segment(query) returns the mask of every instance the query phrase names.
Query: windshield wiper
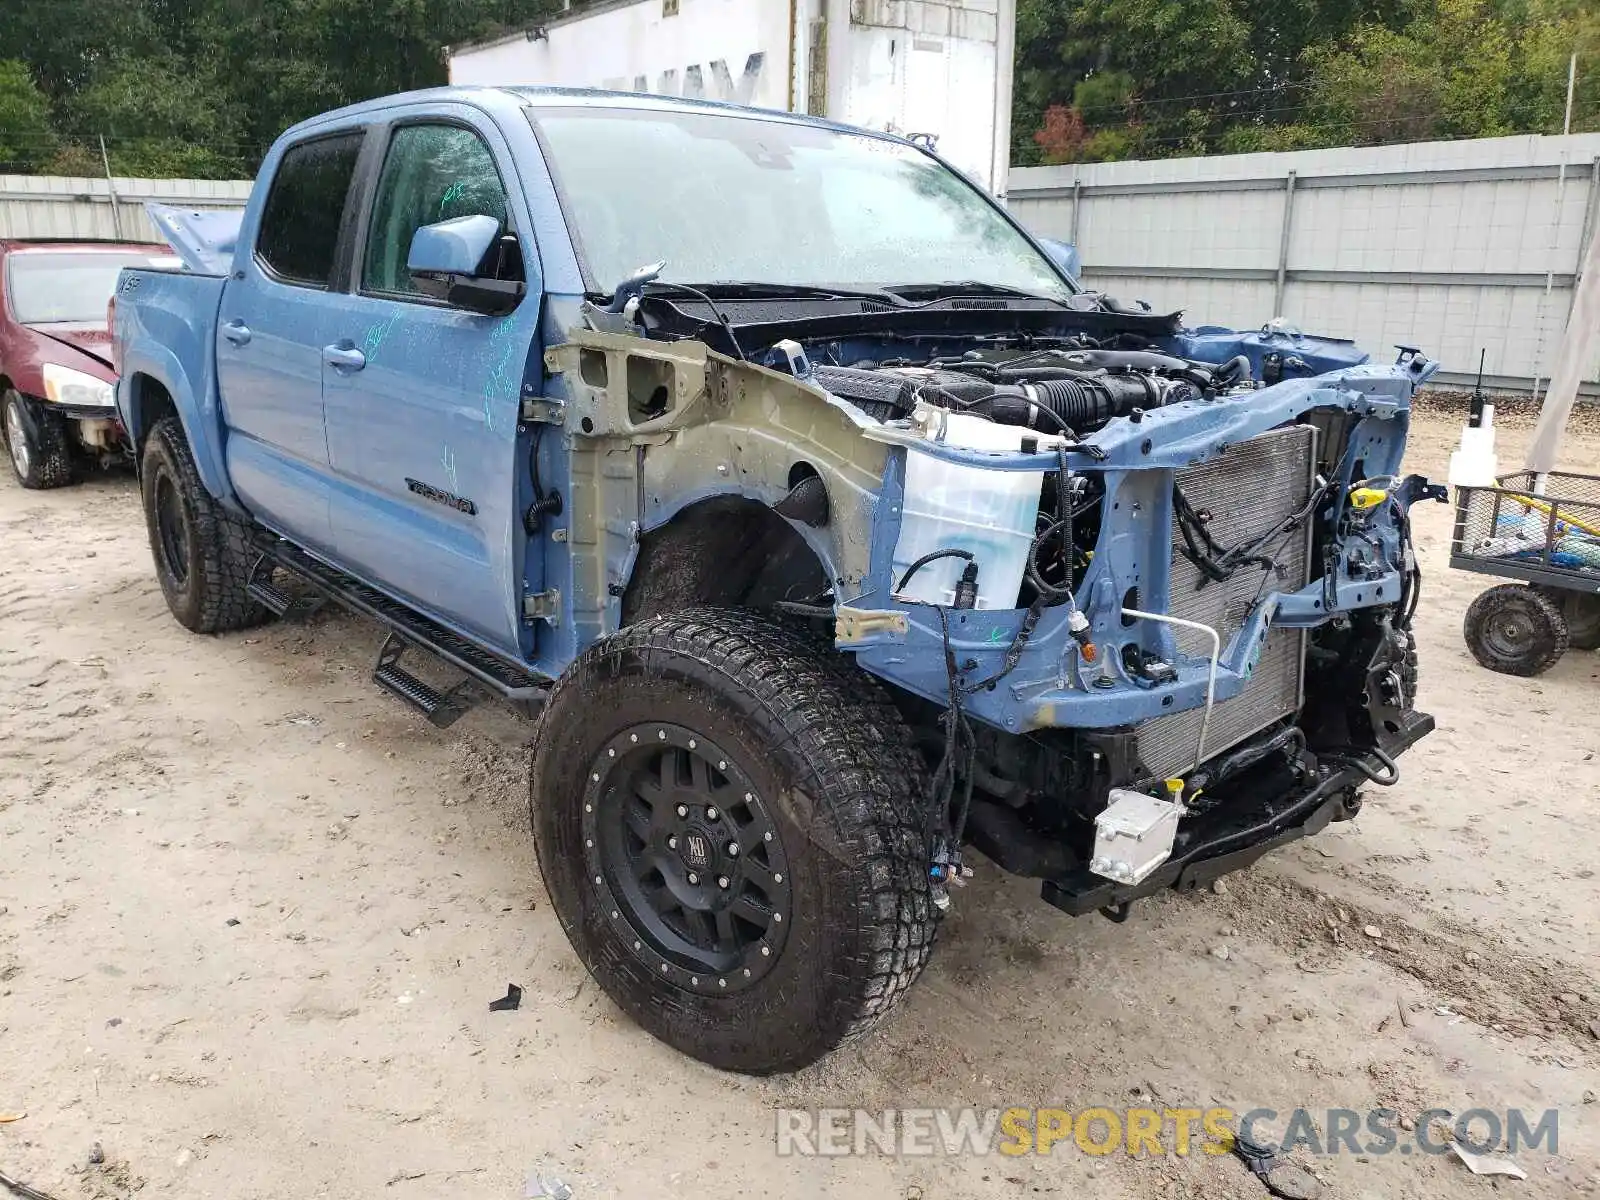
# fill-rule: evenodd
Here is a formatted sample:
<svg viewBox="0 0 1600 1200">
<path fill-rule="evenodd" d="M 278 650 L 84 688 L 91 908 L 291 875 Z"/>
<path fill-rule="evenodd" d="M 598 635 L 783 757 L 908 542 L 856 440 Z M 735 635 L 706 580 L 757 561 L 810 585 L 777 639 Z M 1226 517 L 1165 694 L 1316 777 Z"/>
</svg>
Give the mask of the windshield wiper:
<svg viewBox="0 0 1600 1200">
<path fill-rule="evenodd" d="M 761 281 L 737 281 L 719 280 L 693 285 L 710 295 L 725 299 L 756 298 L 861 299 L 901 307 L 905 306 L 905 300 L 885 289 L 861 289 L 815 285 Z"/>
<path fill-rule="evenodd" d="M 997 295 L 1050 303 L 1064 308 L 1069 307 L 1066 302 L 1058 298 L 1010 286 L 973 280 L 933 283 L 914 283 L 887 285 L 883 291 L 902 297 L 918 296 L 929 303 L 956 297 L 979 295 Z"/>
</svg>

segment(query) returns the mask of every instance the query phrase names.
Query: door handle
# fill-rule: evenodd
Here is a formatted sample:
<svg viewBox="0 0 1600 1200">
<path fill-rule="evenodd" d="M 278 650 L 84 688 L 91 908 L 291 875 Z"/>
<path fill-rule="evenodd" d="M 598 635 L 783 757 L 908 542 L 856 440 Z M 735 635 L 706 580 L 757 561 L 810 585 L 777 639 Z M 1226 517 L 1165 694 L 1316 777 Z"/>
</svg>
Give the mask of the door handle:
<svg viewBox="0 0 1600 1200">
<path fill-rule="evenodd" d="M 334 344 L 323 347 L 324 362 L 337 370 L 354 371 L 362 369 L 366 364 L 366 358 L 362 351 L 352 346 Z"/>
<path fill-rule="evenodd" d="M 229 342 L 236 346 L 244 346 L 250 342 L 252 333 L 242 320 L 235 319 L 226 323 L 222 328 L 222 334 Z"/>
</svg>

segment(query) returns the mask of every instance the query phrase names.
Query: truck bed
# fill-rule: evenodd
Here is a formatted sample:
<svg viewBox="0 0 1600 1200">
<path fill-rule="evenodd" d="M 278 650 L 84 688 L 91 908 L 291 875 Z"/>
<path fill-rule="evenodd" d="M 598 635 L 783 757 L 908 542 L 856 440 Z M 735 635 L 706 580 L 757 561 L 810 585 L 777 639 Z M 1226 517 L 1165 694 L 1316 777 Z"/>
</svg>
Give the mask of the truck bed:
<svg viewBox="0 0 1600 1200">
<path fill-rule="evenodd" d="M 178 411 L 192 413 L 218 431 L 221 421 L 216 383 L 215 332 L 226 276 L 177 270 L 129 269 L 122 273 L 116 297 L 113 335 L 119 348 L 120 375 L 117 398 L 119 412 L 136 445 L 143 441 L 146 408 L 127 382 L 142 375 L 160 381 L 177 402 Z M 202 480 L 218 497 L 231 498 L 232 493 L 220 460 L 222 441 L 220 437 L 195 438 L 191 430 L 190 442 Z M 184 398 L 192 398 L 193 408 L 185 408 Z"/>
</svg>

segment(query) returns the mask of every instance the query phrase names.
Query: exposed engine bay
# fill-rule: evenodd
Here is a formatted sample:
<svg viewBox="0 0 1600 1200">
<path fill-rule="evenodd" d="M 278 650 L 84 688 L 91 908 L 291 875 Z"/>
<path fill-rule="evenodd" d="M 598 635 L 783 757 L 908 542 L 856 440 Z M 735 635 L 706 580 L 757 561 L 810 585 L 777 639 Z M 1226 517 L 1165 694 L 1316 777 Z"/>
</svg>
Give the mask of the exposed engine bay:
<svg viewBox="0 0 1600 1200">
<path fill-rule="evenodd" d="M 1249 361 L 1241 354 L 1218 366 L 1149 350 L 1112 350 L 1093 348 L 973 351 L 956 358 L 935 358 L 921 364 L 898 360 L 816 368 L 817 383 L 879 420 L 908 416 L 919 401 L 983 416 L 998 423 L 1075 437 L 1103 428 L 1111 419 L 1190 400 L 1209 398 L 1253 386 Z"/>
<path fill-rule="evenodd" d="M 979 610 L 987 586 L 990 606 L 1020 611 L 1020 620 L 1003 626 L 998 664 L 964 656 L 941 617 L 947 686 L 920 723 L 941 728 L 936 759 L 949 879 L 959 875 L 961 842 L 973 843 L 1011 870 L 1045 878 L 1047 898 L 1072 912 L 1117 905 L 1155 884 L 1203 878 L 1186 865 L 1225 857 L 1227 847 L 1258 841 L 1261 830 L 1348 817 L 1359 807 L 1358 784 L 1393 782 L 1393 757 L 1430 723 L 1414 714 L 1415 664 L 1409 631 L 1419 580 L 1404 513 L 1419 491 L 1396 478 L 1376 425 L 1344 405 L 1313 406 L 1231 443 L 1227 437 L 1167 473 L 1096 468 L 1130 438 L 1172 416 L 1175 432 L 1214 412 L 1219 428 L 1270 392 L 1243 353 L 1210 363 L 1153 348 L 1084 346 L 985 348 L 918 361 L 894 357 L 813 367 L 814 382 L 876 421 L 916 427 L 930 408 L 1020 429 L 1019 450 L 1054 453 L 1057 461 L 1040 475 L 1020 589 L 996 567 L 1004 548 L 896 555 L 895 600 Z M 1065 656 L 1053 676 L 1096 728 L 1042 729 L 1020 739 L 967 720 L 998 689 L 1020 698 L 1042 690 L 1031 641 L 1053 622 L 1066 634 L 1043 659 Z M 940 555 L 955 556 L 945 590 L 918 595 L 910 578 Z M 912 451 L 901 536 L 930 507 Z M 1169 694 L 1210 658 L 1211 678 L 1200 704 Z M 1284 619 L 1279 599 L 1320 593 L 1305 619 Z M 1165 711 L 1114 703 L 1130 691 L 1171 706 Z M 1322 620 L 1352 599 L 1363 605 L 1387 590 L 1388 603 Z M 1368 594 L 1341 593 L 1341 578 L 1375 581 Z M 986 517 L 944 511 L 946 531 Z M 1235 674 L 1224 699 L 1214 701 L 1218 668 Z M 1159 439 L 1135 442 L 1142 457 L 1158 451 Z M 1050 724 L 1073 724 L 1058 702 Z M 1140 550 L 1167 560 L 1156 572 Z M 1090 709 L 1126 712 L 1120 723 Z M 1116 423 L 1120 438 L 1096 438 Z"/>
</svg>

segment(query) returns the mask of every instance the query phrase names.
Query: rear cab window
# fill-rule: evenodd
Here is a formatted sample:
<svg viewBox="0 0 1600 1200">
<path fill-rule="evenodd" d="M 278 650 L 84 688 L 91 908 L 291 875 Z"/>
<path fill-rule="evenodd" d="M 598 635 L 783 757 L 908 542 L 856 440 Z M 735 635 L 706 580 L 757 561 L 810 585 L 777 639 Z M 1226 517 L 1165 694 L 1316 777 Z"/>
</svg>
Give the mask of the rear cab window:
<svg viewBox="0 0 1600 1200">
<path fill-rule="evenodd" d="M 255 246 L 256 260 L 270 276 L 283 283 L 325 290 L 333 284 L 342 219 L 365 133 L 353 130 L 298 143 L 288 148 L 281 159 L 268 196 Z"/>
</svg>

